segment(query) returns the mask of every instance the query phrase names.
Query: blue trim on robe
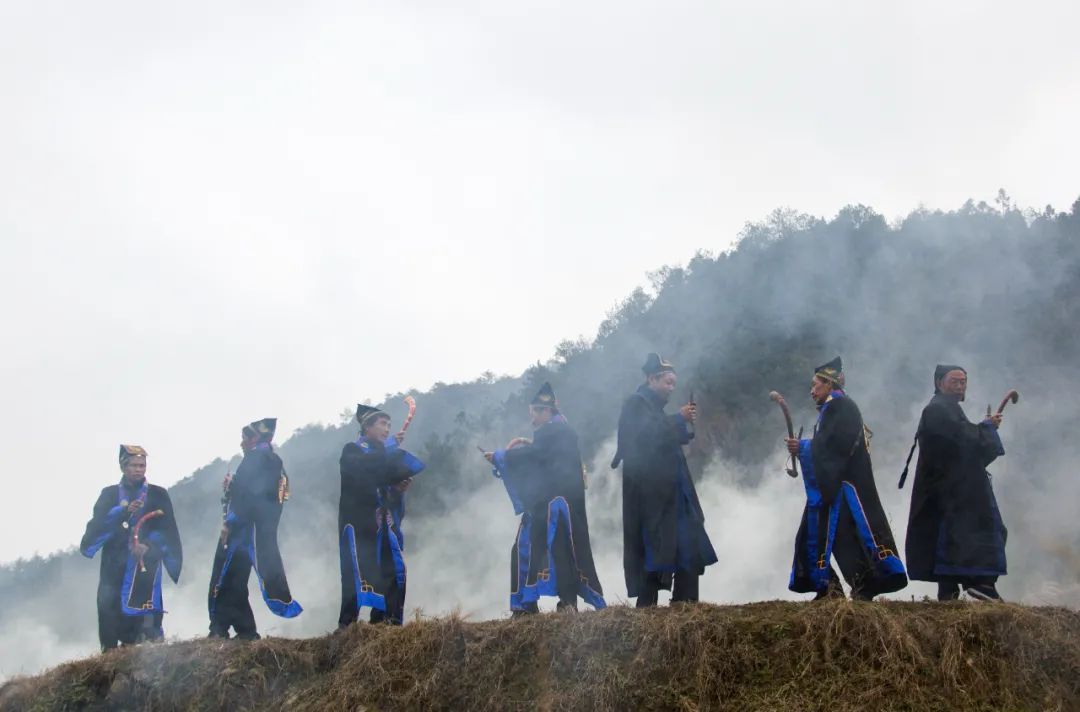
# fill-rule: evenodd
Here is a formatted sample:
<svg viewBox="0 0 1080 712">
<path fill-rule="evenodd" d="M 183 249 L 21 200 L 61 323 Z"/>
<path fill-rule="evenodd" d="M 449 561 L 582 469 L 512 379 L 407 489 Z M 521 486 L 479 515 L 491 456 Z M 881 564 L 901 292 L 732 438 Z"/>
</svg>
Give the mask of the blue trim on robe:
<svg viewBox="0 0 1080 712">
<path fill-rule="evenodd" d="M 210 613 L 212 618 L 216 607 L 216 593 L 222 586 L 227 572 L 235 555 L 241 551 L 248 557 L 256 576 L 264 602 L 269 610 L 274 614 L 283 618 L 293 618 L 299 615 L 303 610 L 299 602 L 294 599 L 288 602 L 277 599 L 271 598 L 268 593 L 258 566 L 256 539 L 256 527 L 254 523 L 242 525 L 231 532 L 228 542 L 228 552 L 215 586 L 215 594 L 210 605 Z"/>
<path fill-rule="evenodd" d="M 510 593 L 510 610 L 525 610 L 525 603 L 534 603 L 539 599 L 535 592 L 535 587 L 526 587 L 531 558 L 531 535 L 532 517 L 526 512 L 521 518 L 517 537 L 518 555 L 517 588 Z"/>
<path fill-rule="evenodd" d="M 539 588 L 540 595 L 558 596 L 557 573 L 551 553 L 553 549 L 560 518 L 565 521 L 567 535 L 570 540 L 572 558 L 575 571 L 579 571 L 577 564 L 577 558 L 573 543 L 572 521 L 568 502 L 564 497 L 560 496 L 550 500 L 548 507 L 547 548 L 549 556 L 549 577 Z M 606 603 L 601 594 L 591 589 L 579 574 L 578 579 L 578 594 L 584 601 L 598 610 L 606 608 Z"/>
<path fill-rule="evenodd" d="M 824 502 L 815 474 L 812 455 L 812 439 L 800 439 L 798 459 L 802 467 L 802 475 L 807 497 L 806 511 L 807 523 L 805 561 L 811 580 L 819 591 L 826 590 L 829 584 L 832 554 L 841 506 L 846 504 L 862 544 L 874 563 L 875 576 L 881 577 L 906 573 L 902 562 L 894 550 L 882 548 L 877 544 L 855 487 L 847 481 L 842 481 L 838 495 L 830 506 L 828 519 L 824 554 L 819 556 L 818 548 L 820 515 Z M 832 400 L 844 397 L 843 391 L 833 391 L 819 410 L 815 432 L 828 405 Z M 795 586 L 796 570 L 793 565 L 789 579 L 789 589 Z"/>
<path fill-rule="evenodd" d="M 96 554 L 112 536 L 116 525 L 122 516 L 125 508 L 119 505 L 110 509 L 105 518 L 105 523 L 106 531 L 93 541 L 91 545 L 79 551 L 87 558 L 93 558 Z"/>
<path fill-rule="evenodd" d="M 377 565 L 382 566 L 383 544 L 384 538 L 388 543 L 394 565 L 396 581 L 399 587 L 404 587 L 406 583 L 406 565 L 404 560 L 402 543 L 393 528 L 395 522 L 400 529 L 400 521 L 395 518 L 395 512 L 384 506 L 380 495 L 377 513 L 376 554 Z M 396 510 L 403 515 L 403 506 L 398 506 Z"/>
<path fill-rule="evenodd" d="M 676 562 L 669 566 L 659 566 L 654 563 L 654 557 L 646 527 L 642 525 L 641 532 L 644 554 L 643 570 L 652 573 L 674 573 L 679 570 L 691 571 L 691 551 L 693 547 L 690 541 L 690 528 L 696 514 L 693 507 L 690 474 L 684 460 L 680 462 L 677 474 L 677 516 L 676 533 L 677 537 Z M 698 554 L 704 567 L 717 563 L 718 557 L 709 539 L 698 540 Z M 685 429 L 686 421 L 682 419 L 683 435 L 693 438 Z"/>
<path fill-rule="evenodd" d="M 363 578 L 359 568 L 355 532 L 353 524 L 346 524 L 342 531 L 340 544 L 341 554 L 352 570 L 358 610 L 366 606 L 386 613 L 386 603 L 384 595 L 376 593 L 372 588 Z"/>
<path fill-rule="evenodd" d="M 522 515 L 517 538 L 518 552 L 517 589 L 510 592 L 510 610 L 525 610 L 527 604 L 536 604 L 541 596 L 558 597 L 557 573 L 552 553 L 560 519 L 565 521 L 567 536 L 570 536 L 571 556 L 574 568 L 578 571 L 576 553 L 573 544 L 572 520 L 568 503 L 564 497 L 558 496 L 549 501 L 547 513 L 546 550 L 548 558 L 548 568 L 539 572 L 537 582 L 533 584 L 526 584 L 531 562 L 531 531 L 534 517 L 527 513 Z M 585 579 L 578 575 L 577 595 L 597 610 L 606 609 L 606 603 L 602 595 L 591 588 Z"/>
<path fill-rule="evenodd" d="M 872 531 L 858 495 L 857 489 L 847 481 L 841 483 L 841 490 L 856 527 L 857 532 L 865 549 L 874 563 L 875 575 L 881 577 L 899 574 L 906 575 L 906 571 L 896 552 L 878 545 Z"/>
<path fill-rule="evenodd" d="M 134 555 L 129 555 L 120 594 L 121 612 L 127 616 L 143 616 L 164 613 L 161 586 L 161 565 L 160 560 L 154 567 L 154 578 L 150 602 L 151 608 L 140 607 L 136 608 L 130 605 L 139 564 Z"/>
<path fill-rule="evenodd" d="M 502 481 L 513 506 L 515 514 L 520 515 L 525 513 L 523 501 L 512 485 L 510 481 L 502 477 L 502 473 L 506 468 L 506 458 L 507 450 L 503 449 L 498 449 L 493 454 L 493 475 Z"/>
</svg>

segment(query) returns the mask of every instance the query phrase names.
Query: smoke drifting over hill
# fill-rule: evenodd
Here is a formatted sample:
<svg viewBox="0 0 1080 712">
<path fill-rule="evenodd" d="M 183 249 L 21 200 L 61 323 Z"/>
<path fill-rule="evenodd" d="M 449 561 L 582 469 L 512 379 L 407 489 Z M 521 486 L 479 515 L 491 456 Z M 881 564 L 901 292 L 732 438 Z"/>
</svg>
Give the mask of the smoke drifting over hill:
<svg viewBox="0 0 1080 712">
<path fill-rule="evenodd" d="M 903 542 L 909 493 L 894 487 L 938 362 L 957 362 L 970 370 L 968 413 L 974 420 L 1012 386 L 1023 395 L 1009 410 L 1001 432 L 1007 455 L 990 467 L 1009 533 L 1010 574 L 999 586 L 1006 599 L 1080 606 L 1075 503 L 1080 500 L 1080 482 L 1071 466 L 1080 456 L 1072 425 L 1080 415 L 1074 395 L 1080 378 L 1080 200 L 1067 212 L 1018 210 L 1002 193 L 994 205 L 969 203 L 952 212 L 917 211 L 892 224 L 862 205 L 846 208 L 829 221 L 782 210 L 745 229 L 736 249 L 713 257 L 704 252 L 684 266 L 664 268 L 652 275 L 652 289 L 635 291 L 610 313 L 595 338 L 565 341 L 552 358 L 517 377 L 484 376 L 473 382 L 438 386 L 417 396 L 418 413 L 405 445 L 429 463 L 410 491 L 404 526 L 409 564 L 408 610 L 432 616 L 457 610 L 475 621 L 507 614 L 510 548 L 517 523 L 505 493 L 474 446 L 497 447 L 515 435 L 527 435 L 526 404 L 540 381 L 551 380 L 570 422 L 579 432 L 588 466 L 589 517 L 599 572 L 609 603 L 622 601 L 620 480 L 608 466 L 620 402 L 637 384 L 645 352 L 657 349 L 679 367 L 678 400 L 693 390 L 702 416 L 690 454 L 710 533 L 721 560 L 702 577 L 702 598 L 719 603 L 793 597 L 785 589 L 803 496 L 801 484 L 783 475 L 782 418 L 767 393 L 782 391 L 795 410 L 796 425 L 812 429 L 813 411 L 806 393 L 814 366 L 842 353 L 849 390 L 875 435 L 872 444 L 878 487 L 898 541 Z M 293 592 L 306 612 L 287 622 L 267 615 L 252 584 L 253 604 L 263 635 L 305 637 L 333 629 L 339 604 L 337 539 L 338 457 L 343 444 L 357 435 L 354 422 L 335 427 L 309 427 L 294 432 L 279 448 L 294 487 L 280 527 L 283 553 Z M 29 672 L 97 649 L 94 597 L 98 564 L 71 553 L 0 568 L 0 634 L 6 642 L 0 674 Z M 190 637 L 206 632 L 206 587 L 220 520 L 220 481 L 230 464 L 218 459 L 170 489 L 187 555 L 180 586 L 165 586 L 167 636 Z M 928 595 L 929 587 L 914 584 L 894 598 Z M 385 405 L 399 421 L 403 408 L 395 396 Z"/>
</svg>

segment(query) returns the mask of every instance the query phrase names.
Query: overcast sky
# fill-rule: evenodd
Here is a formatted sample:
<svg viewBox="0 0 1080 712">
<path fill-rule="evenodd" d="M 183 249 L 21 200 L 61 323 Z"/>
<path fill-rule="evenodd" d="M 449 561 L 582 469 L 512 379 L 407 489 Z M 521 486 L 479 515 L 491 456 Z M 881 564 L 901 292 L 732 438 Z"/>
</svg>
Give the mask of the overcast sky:
<svg viewBox="0 0 1080 712">
<path fill-rule="evenodd" d="M 920 205 L 953 209 L 969 197 L 991 199 L 1002 186 L 1022 205 L 1068 207 L 1080 194 L 1080 5 L 1074 2 L 521 2 L 201 2 L 1 0 L 0 10 L 0 277 L 3 404 L 0 414 L 0 562 L 76 544 L 99 488 L 118 480 L 117 443 L 135 442 L 149 449 L 149 479 L 167 486 L 211 459 L 237 452 L 239 426 L 262 416 L 278 416 L 282 437 L 309 422 L 336 421 L 343 406 L 394 391 L 475 377 L 485 370 L 512 374 L 551 354 L 560 339 L 593 334 L 606 311 L 661 264 L 685 262 L 697 249 L 724 249 L 743 225 L 783 205 L 828 217 L 848 203 L 867 203 L 891 219 Z"/>
</svg>

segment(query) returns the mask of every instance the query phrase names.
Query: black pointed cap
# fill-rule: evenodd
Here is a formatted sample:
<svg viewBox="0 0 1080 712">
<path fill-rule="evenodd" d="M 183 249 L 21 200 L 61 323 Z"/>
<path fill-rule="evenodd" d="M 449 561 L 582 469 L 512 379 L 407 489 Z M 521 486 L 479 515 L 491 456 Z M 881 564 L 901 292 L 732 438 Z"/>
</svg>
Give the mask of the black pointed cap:
<svg viewBox="0 0 1080 712">
<path fill-rule="evenodd" d="M 823 379 L 831 381 L 836 384 L 843 385 L 844 378 L 843 373 L 842 359 L 838 356 L 827 363 L 816 368 L 814 375 Z"/>
<path fill-rule="evenodd" d="M 277 418 L 265 418 L 252 422 L 246 427 L 258 437 L 259 442 L 271 442 L 276 431 L 277 423 Z"/>
<path fill-rule="evenodd" d="M 947 373 L 954 370 L 958 370 L 967 373 L 965 369 L 961 366 L 952 364 L 938 364 L 935 369 L 934 376 L 934 392 L 937 393 L 941 391 L 937 386 Z"/>
<path fill-rule="evenodd" d="M 537 393 L 531 401 L 531 405 L 548 407 L 553 409 L 557 409 L 557 400 L 553 388 L 549 382 L 544 382 Z"/>
<path fill-rule="evenodd" d="M 664 360 L 659 354 L 654 352 L 647 355 L 646 360 L 642 368 L 643 373 L 647 376 L 651 376 L 666 372 L 676 372 L 673 364 Z"/>
</svg>

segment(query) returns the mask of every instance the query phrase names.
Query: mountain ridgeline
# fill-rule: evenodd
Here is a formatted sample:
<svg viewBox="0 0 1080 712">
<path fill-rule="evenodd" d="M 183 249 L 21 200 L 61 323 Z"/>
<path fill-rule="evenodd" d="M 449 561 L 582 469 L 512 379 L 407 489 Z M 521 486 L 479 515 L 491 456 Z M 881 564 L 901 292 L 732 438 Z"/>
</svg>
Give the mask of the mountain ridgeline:
<svg viewBox="0 0 1080 712">
<path fill-rule="evenodd" d="M 662 268 L 610 312 L 593 339 L 569 340 L 518 377 L 485 375 L 470 383 L 437 384 L 427 392 L 412 392 L 419 408 L 405 445 L 428 463 L 410 491 L 405 527 L 410 567 L 408 610 L 436 615 L 458 610 L 477 619 L 505 614 L 511 539 L 516 525 L 507 499 L 475 447 L 496 448 L 515 435 L 528 435 L 527 404 L 540 382 L 551 380 L 565 414 L 578 432 L 588 467 L 590 517 L 602 580 L 610 603 L 623 597 L 617 473 L 608 468 L 621 401 L 641 382 L 639 367 L 647 351 L 658 351 L 678 367 L 680 403 L 692 392 L 701 416 L 689 453 L 721 564 L 703 577 L 702 597 L 784 598 L 791 544 L 799 520 L 801 487 L 783 477 L 782 418 L 767 393 L 779 389 L 793 406 L 797 426 L 813 427 L 813 406 L 806 395 L 813 367 L 840 353 L 844 358 L 848 389 L 871 427 L 878 484 L 900 543 L 906 523 L 906 496 L 895 485 L 937 362 L 960 362 L 970 373 L 968 413 L 974 419 L 1009 388 L 1019 388 L 1022 401 L 1008 410 L 1002 431 L 1007 456 L 991 468 L 1009 532 L 1010 575 L 1001 586 L 1007 598 L 1044 603 L 1080 604 L 1074 505 L 1080 498 L 1080 480 L 1074 470 L 1080 451 L 1072 426 L 1080 417 L 1075 387 L 1080 381 L 1080 199 L 1066 212 L 1020 210 L 1001 192 L 993 204 L 971 202 L 948 212 L 919 210 L 892 222 L 864 206 L 848 206 L 828 220 L 782 210 L 746 227 L 734 247 L 715 255 L 702 251 L 684 266 Z M 264 612 L 253 584 L 252 597 L 263 633 L 296 638 L 333 629 L 339 601 L 337 538 L 338 458 L 343 444 L 357 435 L 355 421 L 335 426 L 309 426 L 293 432 L 279 447 L 293 487 L 281 526 L 282 549 L 293 592 L 306 610 L 296 621 L 274 620 Z M 98 564 L 72 551 L 0 567 L 0 627 L 8 650 L 0 658 L 0 676 L 30 671 L 97 650 L 95 596 Z M 170 488 L 186 552 L 180 587 L 165 585 L 166 634 L 186 637 L 206 632 L 206 586 L 221 521 L 221 479 L 238 458 L 207 465 Z M 735 502 L 754 502 L 759 514 L 734 531 L 724 526 Z M 768 583 L 732 592 L 724 582 L 752 574 Z M 403 394 L 391 394 L 384 407 L 401 422 Z M 750 546 L 756 537 L 773 543 Z"/>
</svg>

